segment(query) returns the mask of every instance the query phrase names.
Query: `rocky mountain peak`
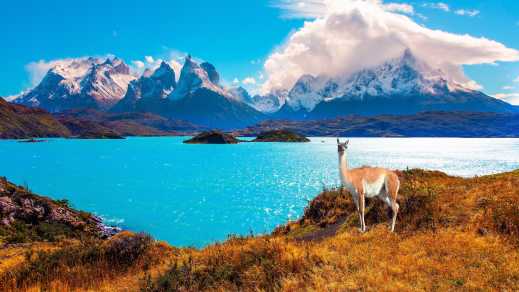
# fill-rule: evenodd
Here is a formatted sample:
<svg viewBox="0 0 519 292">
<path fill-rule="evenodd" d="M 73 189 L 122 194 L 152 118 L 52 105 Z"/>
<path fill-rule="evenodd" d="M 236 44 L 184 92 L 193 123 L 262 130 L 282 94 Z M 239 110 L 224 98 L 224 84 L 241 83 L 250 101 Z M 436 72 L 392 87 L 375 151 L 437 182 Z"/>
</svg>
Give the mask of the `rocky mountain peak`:
<svg viewBox="0 0 519 292">
<path fill-rule="evenodd" d="M 216 70 L 215 66 L 207 62 L 205 62 L 201 64 L 200 67 L 205 70 L 208 75 L 210 81 L 215 84 L 219 84 L 220 77 L 217 71 Z"/>
<path fill-rule="evenodd" d="M 114 112 L 131 112 L 137 110 L 137 101 L 142 99 L 151 101 L 151 103 L 166 97 L 173 91 L 176 86 L 175 76 L 175 72 L 168 63 L 163 61 L 157 68 L 153 69 L 150 68 L 146 69 L 140 78 L 130 82 L 126 95 L 110 110 Z"/>
<path fill-rule="evenodd" d="M 229 95 L 222 87 L 218 85 L 219 76 L 214 66 L 206 62 L 201 65 L 192 59 L 189 54 L 185 59 L 184 65 L 183 65 L 177 85 L 177 87 L 169 97 L 171 100 L 178 100 L 183 98 L 194 92 L 200 88 L 205 88 L 224 96 L 229 97 Z"/>
<path fill-rule="evenodd" d="M 236 100 L 241 101 L 246 103 L 250 103 L 251 101 L 251 97 L 246 89 L 240 86 L 236 87 L 233 87 L 228 90 L 229 92 Z"/>
</svg>

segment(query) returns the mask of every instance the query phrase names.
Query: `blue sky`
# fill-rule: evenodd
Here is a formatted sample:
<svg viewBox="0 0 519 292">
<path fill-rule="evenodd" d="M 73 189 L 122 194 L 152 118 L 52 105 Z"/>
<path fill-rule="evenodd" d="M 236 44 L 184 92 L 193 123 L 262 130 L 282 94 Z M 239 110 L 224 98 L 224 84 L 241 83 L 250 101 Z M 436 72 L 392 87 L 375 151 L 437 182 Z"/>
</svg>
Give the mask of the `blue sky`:
<svg viewBox="0 0 519 292">
<path fill-rule="evenodd" d="M 239 0 L 217 1 L 198 0 L 182 1 L 169 0 L 157 1 L 102 1 L 98 0 L 84 1 L 22 1 L 4 3 L 0 13 L 0 54 L 3 58 L 3 68 L 0 72 L 0 96 L 7 96 L 15 94 L 31 85 L 31 78 L 26 66 L 31 62 L 92 55 L 97 56 L 113 54 L 122 58 L 129 63 L 133 60 L 144 60 L 145 56 L 168 58 L 172 52 L 188 52 L 197 57 L 209 61 L 215 65 L 223 77 L 230 83 L 235 77 L 241 80 L 251 77 L 261 84 L 260 74 L 263 70 L 264 63 L 275 50 L 285 44 L 290 34 L 296 32 L 303 26 L 305 19 L 287 17 L 285 10 L 279 8 L 281 1 L 247 1 Z M 509 48 L 519 49 L 519 0 L 481 0 L 477 1 L 457 0 L 453 1 L 443 1 L 444 6 L 432 1 L 384 1 L 394 3 L 407 4 L 413 7 L 413 13 L 406 15 L 416 22 L 429 28 L 457 34 L 469 34 L 475 37 L 482 37 L 499 42 Z M 476 65 L 464 66 L 466 75 L 483 86 L 483 91 L 489 94 L 510 94 L 519 93 L 519 82 L 513 82 L 519 75 L 519 62 L 499 62 L 495 65 Z"/>
</svg>

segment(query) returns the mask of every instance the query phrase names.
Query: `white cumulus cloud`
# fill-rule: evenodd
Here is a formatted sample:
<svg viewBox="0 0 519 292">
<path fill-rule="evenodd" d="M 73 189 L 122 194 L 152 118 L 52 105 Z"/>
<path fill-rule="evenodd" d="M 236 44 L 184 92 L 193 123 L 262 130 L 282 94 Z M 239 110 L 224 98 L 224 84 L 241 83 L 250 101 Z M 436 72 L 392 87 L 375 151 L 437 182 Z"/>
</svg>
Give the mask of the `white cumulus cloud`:
<svg viewBox="0 0 519 292">
<path fill-rule="evenodd" d="M 242 80 L 242 83 L 245 85 L 252 85 L 256 84 L 256 82 L 255 78 L 251 77 L 246 77 L 246 78 Z"/>
<path fill-rule="evenodd" d="M 451 33 L 440 30 L 433 30 L 418 24 L 410 17 L 387 9 L 387 5 L 379 0 L 305 0 L 295 1 L 285 0 L 275 4 L 284 11 L 283 16 L 311 18 L 300 28 L 289 36 L 285 42 L 266 59 L 264 66 L 266 80 L 262 88 L 263 93 L 276 89 L 289 89 L 302 74 L 337 76 L 350 74 L 364 68 L 375 66 L 391 58 L 398 57 L 408 47 L 414 54 L 432 66 L 443 70 L 451 80 L 474 87 L 476 83 L 468 79 L 463 72 L 462 65 L 483 64 L 492 64 L 499 61 L 519 61 L 519 51 L 509 48 L 498 42 L 485 38 Z M 303 1 L 305 5 L 298 5 Z"/>
<path fill-rule="evenodd" d="M 383 7 L 385 10 L 395 12 L 399 12 L 412 15 L 415 13 L 414 8 L 413 6 L 408 4 L 402 3 L 387 3 L 389 4 L 384 4 Z"/>
<path fill-rule="evenodd" d="M 153 57 L 151 56 L 145 56 L 145 61 L 150 64 L 153 64 L 155 61 Z"/>
<path fill-rule="evenodd" d="M 142 61 L 138 60 L 134 60 L 133 62 L 132 60 L 132 64 L 137 68 L 140 69 L 145 67 L 145 65 Z"/>
<path fill-rule="evenodd" d="M 436 2 L 432 3 L 427 3 L 423 4 L 423 7 L 431 8 L 441 10 L 447 12 L 451 11 L 450 10 L 450 8 L 448 4 L 441 2 Z"/>
<path fill-rule="evenodd" d="M 459 9 L 454 12 L 454 13 L 458 15 L 465 16 L 473 17 L 479 15 L 480 13 L 480 11 L 478 10 L 471 10 L 463 9 Z"/>
<path fill-rule="evenodd" d="M 70 63 L 74 59 L 64 59 L 60 60 L 50 60 L 52 61 L 41 60 L 29 63 L 24 67 L 29 75 L 29 78 L 32 86 L 35 86 L 40 83 L 40 82 L 49 70 L 59 64 Z"/>
</svg>

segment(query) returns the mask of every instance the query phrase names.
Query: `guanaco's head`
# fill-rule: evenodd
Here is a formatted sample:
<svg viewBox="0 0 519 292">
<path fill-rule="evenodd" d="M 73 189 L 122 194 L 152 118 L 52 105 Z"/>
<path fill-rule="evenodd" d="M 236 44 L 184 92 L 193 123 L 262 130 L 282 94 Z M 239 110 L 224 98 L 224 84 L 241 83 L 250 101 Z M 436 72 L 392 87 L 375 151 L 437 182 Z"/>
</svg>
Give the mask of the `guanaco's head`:
<svg viewBox="0 0 519 292">
<path fill-rule="evenodd" d="M 349 140 L 347 140 L 343 143 L 340 142 L 339 138 L 337 138 L 338 151 L 339 153 L 343 153 L 347 150 L 349 142 Z"/>
</svg>

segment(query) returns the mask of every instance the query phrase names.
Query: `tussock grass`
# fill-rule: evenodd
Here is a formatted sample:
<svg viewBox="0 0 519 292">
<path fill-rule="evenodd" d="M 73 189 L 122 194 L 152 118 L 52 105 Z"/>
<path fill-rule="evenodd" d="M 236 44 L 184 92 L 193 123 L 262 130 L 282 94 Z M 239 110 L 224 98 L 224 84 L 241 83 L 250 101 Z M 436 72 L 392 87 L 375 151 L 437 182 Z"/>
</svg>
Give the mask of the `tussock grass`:
<svg viewBox="0 0 519 292">
<path fill-rule="evenodd" d="M 51 250 L 27 250 L 22 264 L 4 273 L 0 278 L 0 288 L 7 290 L 26 289 L 35 285 L 47 290 L 57 281 L 61 283 L 60 287 L 77 288 L 81 287 L 85 288 L 89 287 L 88 283 L 94 285 L 102 280 L 109 279 L 133 269 L 149 269 L 150 265 L 159 262 L 160 253 L 154 254 L 157 250 L 154 246 L 152 237 L 145 234 L 135 234 L 128 232 L 123 232 L 105 241 L 92 239 L 85 242 L 72 242 L 64 243 L 62 247 Z"/>
</svg>

